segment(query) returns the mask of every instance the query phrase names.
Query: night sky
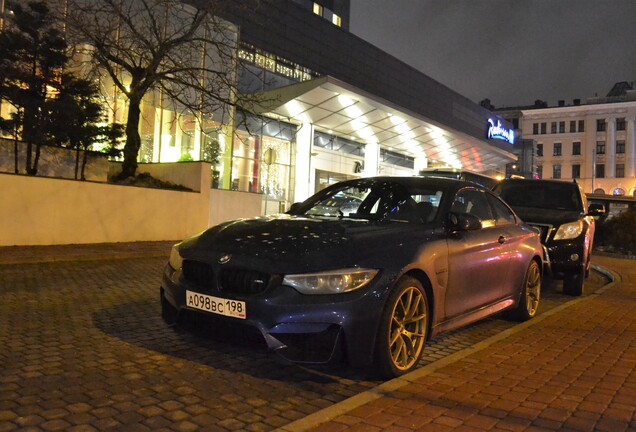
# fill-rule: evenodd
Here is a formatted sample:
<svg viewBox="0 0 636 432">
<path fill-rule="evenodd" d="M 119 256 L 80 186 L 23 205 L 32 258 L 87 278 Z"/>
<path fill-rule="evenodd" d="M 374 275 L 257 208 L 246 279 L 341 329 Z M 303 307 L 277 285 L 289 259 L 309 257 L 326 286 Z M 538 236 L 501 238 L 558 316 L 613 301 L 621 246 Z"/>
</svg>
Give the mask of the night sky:
<svg viewBox="0 0 636 432">
<path fill-rule="evenodd" d="M 604 97 L 616 81 L 636 81 L 636 0 L 351 0 L 350 31 L 365 40 L 400 59 L 475 102 L 488 98 L 495 107 L 530 105 L 539 98 L 554 107 L 561 98 L 571 105 L 574 98 L 585 99 L 596 95 Z"/>
</svg>

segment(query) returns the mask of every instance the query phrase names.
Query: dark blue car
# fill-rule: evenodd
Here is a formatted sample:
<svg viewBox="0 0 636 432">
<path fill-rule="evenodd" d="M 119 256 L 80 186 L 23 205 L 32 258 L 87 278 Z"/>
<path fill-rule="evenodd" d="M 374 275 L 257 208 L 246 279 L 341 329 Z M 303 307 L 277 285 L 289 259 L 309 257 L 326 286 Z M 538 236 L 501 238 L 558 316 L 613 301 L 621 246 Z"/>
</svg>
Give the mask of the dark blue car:
<svg viewBox="0 0 636 432">
<path fill-rule="evenodd" d="M 238 325 L 258 329 L 271 349 L 295 362 L 324 363 L 343 356 L 351 365 L 375 368 L 387 377 L 400 375 L 416 367 L 427 339 L 441 332 L 455 329 L 504 310 L 516 319 L 529 319 L 537 313 L 541 289 L 542 247 L 537 233 L 519 220 L 507 205 L 487 189 L 469 182 L 431 177 L 377 177 L 343 182 L 330 186 L 284 214 L 225 222 L 174 246 L 169 263 L 165 268 L 161 290 L 162 313 L 166 322 L 175 323 L 188 314 L 201 314 Z M 334 212 L 334 202 L 346 202 L 347 209 Z"/>
</svg>

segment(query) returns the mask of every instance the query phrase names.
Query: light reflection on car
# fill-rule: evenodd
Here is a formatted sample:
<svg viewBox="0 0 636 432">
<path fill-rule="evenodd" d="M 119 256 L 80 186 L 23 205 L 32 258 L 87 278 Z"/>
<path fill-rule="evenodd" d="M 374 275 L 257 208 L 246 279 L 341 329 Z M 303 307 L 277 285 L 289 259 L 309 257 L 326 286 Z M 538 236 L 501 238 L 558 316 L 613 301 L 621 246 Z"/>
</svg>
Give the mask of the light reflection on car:
<svg viewBox="0 0 636 432">
<path fill-rule="evenodd" d="M 204 314 L 214 320 L 207 331 L 216 332 L 214 322 L 221 321 L 256 329 L 271 348 L 289 360 L 306 363 L 325 363 L 342 357 L 351 365 L 376 370 L 386 377 L 398 376 L 415 368 L 422 355 L 426 340 L 442 332 L 455 329 L 502 311 L 519 321 L 534 317 L 540 304 L 542 249 L 538 234 L 518 219 L 509 207 L 487 189 L 469 182 L 429 177 L 376 177 L 342 182 L 326 188 L 284 214 L 226 222 L 174 246 L 164 271 L 161 290 L 162 314 L 167 323 L 178 323 L 188 314 Z"/>
</svg>

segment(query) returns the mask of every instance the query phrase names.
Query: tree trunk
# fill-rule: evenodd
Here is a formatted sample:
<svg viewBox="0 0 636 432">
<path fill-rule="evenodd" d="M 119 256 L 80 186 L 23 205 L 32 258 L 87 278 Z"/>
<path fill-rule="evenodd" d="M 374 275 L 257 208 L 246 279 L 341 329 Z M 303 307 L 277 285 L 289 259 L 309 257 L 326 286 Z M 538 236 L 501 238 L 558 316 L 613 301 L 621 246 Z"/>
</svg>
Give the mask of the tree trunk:
<svg viewBox="0 0 636 432">
<path fill-rule="evenodd" d="M 18 158 L 19 148 L 17 136 L 17 129 L 14 133 L 14 156 L 15 170 L 15 174 L 19 174 L 19 156 Z"/>
<path fill-rule="evenodd" d="M 122 171 L 117 177 L 117 179 L 122 180 L 130 177 L 134 177 L 138 166 L 137 159 L 141 143 L 141 138 L 139 132 L 139 125 L 141 114 L 140 107 L 141 99 L 139 98 L 130 97 L 129 104 L 126 128 L 126 141 L 123 152 L 124 156 L 124 160 L 122 166 Z"/>
<path fill-rule="evenodd" d="M 80 149 L 79 143 L 77 143 L 76 146 L 76 153 L 75 168 L 74 177 L 77 181 L 78 177 L 79 169 Z"/>
<path fill-rule="evenodd" d="M 86 180 L 85 175 L 85 169 L 87 162 L 88 149 L 86 146 L 83 151 L 83 155 L 81 169 L 81 180 L 84 181 Z"/>
<path fill-rule="evenodd" d="M 32 169 L 32 175 L 37 175 L 40 156 L 41 150 L 41 145 L 37 144 L 36 145 L 36 149 L 35 156 Z"/>
<path fill-rule="evenodd" d="M 28 175 L 33 175 L 37 174 L 33 171 L 32 164 L 32 159 L 33 145 L 31 141 L 27 139 L 26 158 L 26 166 L 25 170 Z"/>
</svg>

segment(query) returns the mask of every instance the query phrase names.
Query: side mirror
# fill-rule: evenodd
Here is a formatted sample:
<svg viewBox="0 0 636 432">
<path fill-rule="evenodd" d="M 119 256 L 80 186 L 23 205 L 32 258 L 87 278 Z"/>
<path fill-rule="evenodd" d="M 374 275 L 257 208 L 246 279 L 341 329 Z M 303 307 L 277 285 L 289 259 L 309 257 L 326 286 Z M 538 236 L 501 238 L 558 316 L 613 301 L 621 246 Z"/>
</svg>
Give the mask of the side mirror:
<svg viewBox="0 0 636 432">
<path fill-rule="evenodd" d="M 603 205 L 597 203 L 589 204 L 587 216 L 600 216 L 604 214 L 605 213 L 605 209 Z"/>
<path fill-rule="evenodd" d="M 301 206 L 302 203 L 300 202 L 296 202 L 292 204 L 289 209 L 286 213 L 289 214 L 296 214 Z"/>
<path fill-rule="evenodd" d="M 482 224 L 479 218 L 473 215 L 465 213 L 449 213 L 449 226 L 450 230 L 454 232 L 465 231 L 469 231 L 478 230 L 482 228 Z"/>
</svg>

